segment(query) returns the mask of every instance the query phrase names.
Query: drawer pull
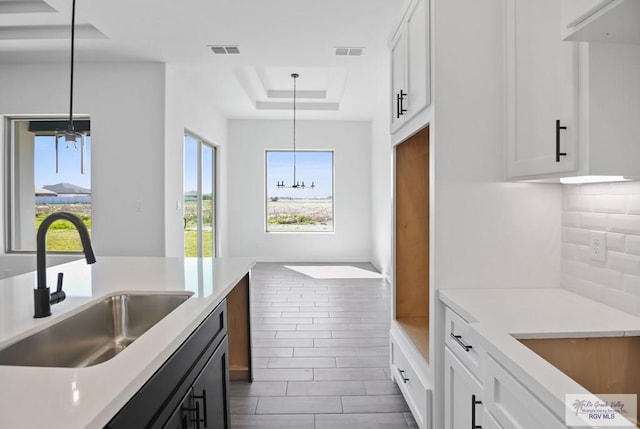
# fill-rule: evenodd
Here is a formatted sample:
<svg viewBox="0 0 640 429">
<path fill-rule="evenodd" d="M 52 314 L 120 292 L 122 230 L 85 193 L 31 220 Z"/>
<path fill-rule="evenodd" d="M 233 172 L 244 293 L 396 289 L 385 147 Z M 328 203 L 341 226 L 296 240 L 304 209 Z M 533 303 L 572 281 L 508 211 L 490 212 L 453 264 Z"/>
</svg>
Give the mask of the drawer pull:
<svg viewBox="0 0 640 429">
<path fill-rule="evenodd" d="M 400 369 L 397 369 L 398 373 L 399 373 L 402 380 L 405 385 L 410 379 L 405 376 L 405 371 Z"/>
<path fill-rule="evenodd" d="M 471 406 L 472 404 L 471 423 L 471 429 L 482 429 L 482 425 L 476 425 L 476 405 L 481 405 L 482 403 L 481 401 L 477 400 L 476 399 L 476 394 L 472 395 L 472 399 Z"/>
<path fill-rule="evenodd" d="M 473 348 L 471 345 L 468 345 L 464 343 L 461 339 L 462 337 L 459 335 L 455 335 L 454 333 L 450 333 L 451 338 L 453 338 L 465 351 L 469 352 L 469 350 Z"/>
</svg>

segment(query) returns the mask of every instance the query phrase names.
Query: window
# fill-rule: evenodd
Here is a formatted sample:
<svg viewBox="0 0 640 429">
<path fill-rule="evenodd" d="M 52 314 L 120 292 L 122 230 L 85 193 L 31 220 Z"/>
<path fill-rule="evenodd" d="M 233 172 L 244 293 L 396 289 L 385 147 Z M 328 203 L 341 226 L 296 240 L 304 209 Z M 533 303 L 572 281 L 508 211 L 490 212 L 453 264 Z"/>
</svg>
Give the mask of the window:
<svg viewBox="0 0 640 429">
<path fill-rule="evenodd" d="M 184 141 L 184 255 L 188 257 L 216 257 L 216 225 L 215 221 L 216 205 L 215 183 L 216 171 L 216 147 L 190 134 L 185 134 Z"/>
<path fill-rule="evenodd" d="M 75 130 L 87 132 L 84 149 L 80 142 L 68 144 L 61 139 L 56 146 L 55 130 L 67 128 L 67 120 L 60 118 L 9 118 L 7 122 L 8 138 L 8 197 L 7 248 L 9 252 L 24 251 L 36 251 L 36 232 L 43 219 L 53 212 L 63 211 L 72 213 L 80 217 L 90 231 L 91 227 L 91 150 L 90 121 L 86 118 L 74 119 Z M 49 229 L 47 236 L 47 250 L 63 252 L 80 252 L 82 247 L 79 236 L 74 226 L 69 221 L 57 220 Z M 81 171 L 82 163 L 84 168 L 84 175 Z"/>
<path fill-rule="evenodd" d="M 266 232 L 334 232 L 333 183 L 333 151 L 295 151 L 296 181 L 305 184 L 304 188 L 291 188 L 294 175 L 294 151 L 266 151 Z M 284 181 L 284 187 L 277 186 Z"/>
</svg>

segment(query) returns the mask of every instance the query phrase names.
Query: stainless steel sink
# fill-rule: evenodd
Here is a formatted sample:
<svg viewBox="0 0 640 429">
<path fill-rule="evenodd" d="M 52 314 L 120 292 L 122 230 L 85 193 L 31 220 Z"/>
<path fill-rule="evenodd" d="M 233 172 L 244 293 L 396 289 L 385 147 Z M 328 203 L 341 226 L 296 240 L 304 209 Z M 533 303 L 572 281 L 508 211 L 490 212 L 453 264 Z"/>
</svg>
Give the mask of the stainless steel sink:
<svg viewBox="0 0 640 429">
<path fill-rule="evenodd" d="M 20 340 L 0 350 L 0 365 L 51 367 L 67 367 L 76 368 L 92 366 L 110 359 L 123 350 L 191 296 L 191 293 L 153 294 L 126 293 L 110 296 L 95 303 L 78 313 L 28 337 Z"/>
</svg>

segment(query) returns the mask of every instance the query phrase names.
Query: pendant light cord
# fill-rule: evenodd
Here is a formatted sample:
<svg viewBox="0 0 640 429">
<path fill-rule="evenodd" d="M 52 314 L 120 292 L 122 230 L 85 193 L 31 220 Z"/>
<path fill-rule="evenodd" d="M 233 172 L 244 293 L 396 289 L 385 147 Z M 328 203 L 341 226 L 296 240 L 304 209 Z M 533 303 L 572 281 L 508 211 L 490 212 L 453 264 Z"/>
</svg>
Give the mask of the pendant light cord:
<svg viewBox="0 0 640 429">
<path fill-rule="evenodd" d="M 294 152 L 293 150 L 294 162 L 294 180 L 293 185 L 296 186 L 296 80 L 298 76 L 297 74 L 292 74 L 294 82 L 293 105 L 293 144 Z"/>
<path fill-rule="evenodd" d="M 74 58 L 75 36 L 75 16 L 76 0 L 73 0 L 72 7 L 71 35 L 70 77 L 70 108 L 68 129 L 75 132 L 73 122 L 73 94 L 74 72 Z"/>
</svg>

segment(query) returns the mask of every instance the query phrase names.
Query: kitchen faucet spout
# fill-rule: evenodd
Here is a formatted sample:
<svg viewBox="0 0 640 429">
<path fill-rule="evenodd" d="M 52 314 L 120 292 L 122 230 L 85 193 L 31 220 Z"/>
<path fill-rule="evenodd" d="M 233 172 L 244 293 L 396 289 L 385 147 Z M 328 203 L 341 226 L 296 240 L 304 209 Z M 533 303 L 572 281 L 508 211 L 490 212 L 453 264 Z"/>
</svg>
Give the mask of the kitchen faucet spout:
<svg viewBox="0 0 640 429">
<path fill-rule="evenodd" d="M 92 248 L 88 231 L 81 219 L 71 213 L 63 212 L 57 212 L 50 215 L 43 220 L 37 232 L 36 249 L 37 277 L 37 287 L 34 291 L 34 318 L 39 318 L 46 317 L 51 315 L 51 304 L 55 304 L 64 300 L 67 297 L 62 289 L 62 282 L 63 276 L 61 272 L 58 275 L 57 291 L 50 295 L 50 289 L 46 284 L 46 238 L 47 232 L 51 224 L 57 220 L 66 220 L 71 222 L 78 231 L 87 263 L 92 264 L 96 262 L 95 256 Z"/>
</svg>

